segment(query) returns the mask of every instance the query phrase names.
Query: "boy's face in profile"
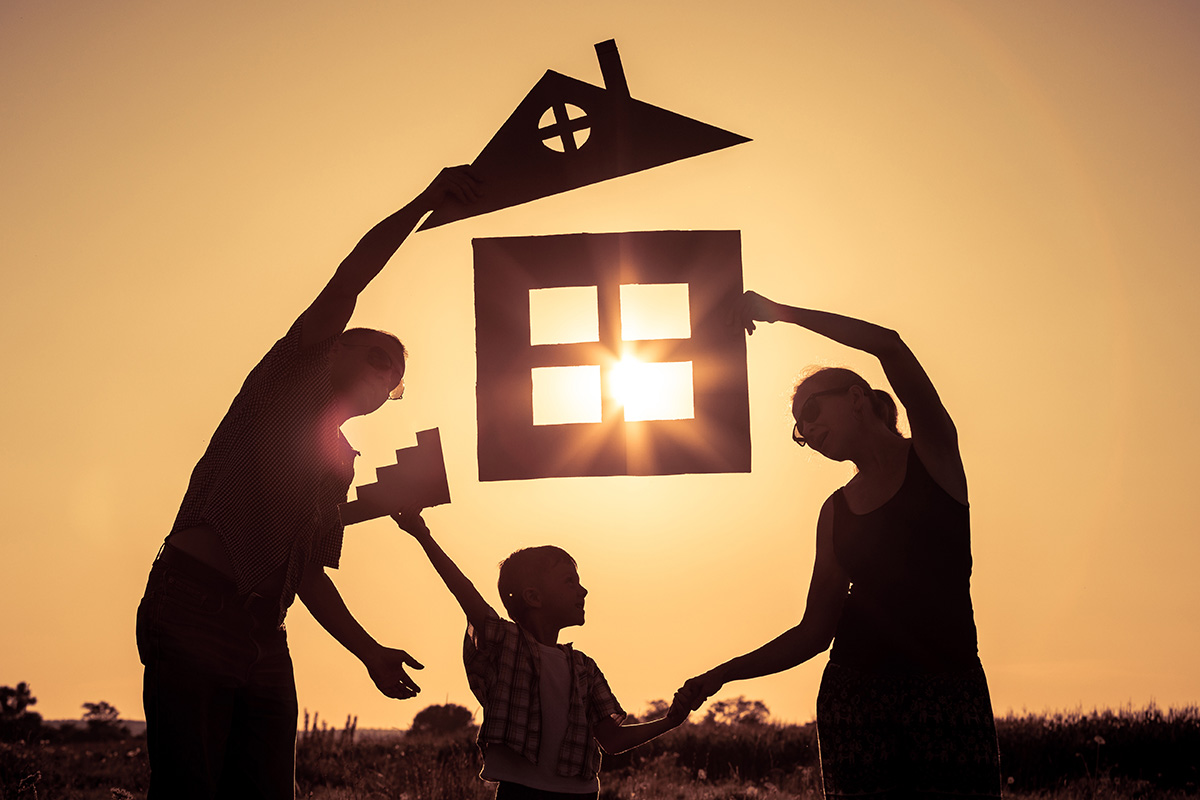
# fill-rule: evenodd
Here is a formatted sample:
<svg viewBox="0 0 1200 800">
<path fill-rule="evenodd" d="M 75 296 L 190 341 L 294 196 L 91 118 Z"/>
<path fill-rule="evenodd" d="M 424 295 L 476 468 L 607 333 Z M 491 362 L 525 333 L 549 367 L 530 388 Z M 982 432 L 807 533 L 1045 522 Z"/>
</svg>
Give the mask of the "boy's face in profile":
<svg viewBox="0 0 1200 800">
<path fill-rule="evenodd" d="M 560 561 L 544 573 L 537 588 L 541 603 L 541 610 L 548 621 L 560 628 L 584 624 L 584 599 L 587 594 L 586 588 L 581 585 L 577 570 L 569 561 Z"/>
</svg>

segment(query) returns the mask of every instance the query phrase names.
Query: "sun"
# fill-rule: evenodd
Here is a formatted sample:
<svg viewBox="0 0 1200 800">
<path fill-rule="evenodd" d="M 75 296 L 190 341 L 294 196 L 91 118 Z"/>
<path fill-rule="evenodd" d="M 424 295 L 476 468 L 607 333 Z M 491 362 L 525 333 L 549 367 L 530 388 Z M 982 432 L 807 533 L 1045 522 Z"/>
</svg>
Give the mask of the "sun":
<svg viewBox="0 0 1200 800">
<path fill-rule="evenodd" d="M 627 422 L 655 420 L 692 419 L 695 415 L 692 368 L 692 362 L 643 362 L 634 357 L 626 355 L 609 370 L 609 383 L 613 398 L 624 410 L 624 418 Z"/>
<path fill-rule="evenodd" d="M 600 423 L 605 417 L 604 406 L 620 408 L 624 422 L 695 419 L 692 362 L 645 362 L 627 354 L 607 368 L 606 381 L 602 381 L 600 365 L 536 368 L 532 369 L 533 409 L 533 425 Z"/>
</svg>

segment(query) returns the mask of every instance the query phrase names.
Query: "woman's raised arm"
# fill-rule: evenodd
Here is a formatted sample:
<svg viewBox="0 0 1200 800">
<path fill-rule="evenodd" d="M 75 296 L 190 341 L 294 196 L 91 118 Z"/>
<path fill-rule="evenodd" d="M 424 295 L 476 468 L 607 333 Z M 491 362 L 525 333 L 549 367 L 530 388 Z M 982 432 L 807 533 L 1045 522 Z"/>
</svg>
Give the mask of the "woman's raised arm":
<svg viewBox="0 0 1200 800">
<path fill-rule="evenodd" d="M 963 503 L 966 499 L 966 480 L 958 445 L 957 430 L 935 387 L 919 361 L 896 331 L 862 320 L 829 312 L 799 308 L 778 303 L 752 291 L 746 291 L 736 307 L 736 321 L 751 335 L 756 328 L 755 322 L 786 322 L 798 325 L 847 346 L 877 357 L 900 403 L 904 406 L 918 454 L 940 485 Z"/>
</svg>

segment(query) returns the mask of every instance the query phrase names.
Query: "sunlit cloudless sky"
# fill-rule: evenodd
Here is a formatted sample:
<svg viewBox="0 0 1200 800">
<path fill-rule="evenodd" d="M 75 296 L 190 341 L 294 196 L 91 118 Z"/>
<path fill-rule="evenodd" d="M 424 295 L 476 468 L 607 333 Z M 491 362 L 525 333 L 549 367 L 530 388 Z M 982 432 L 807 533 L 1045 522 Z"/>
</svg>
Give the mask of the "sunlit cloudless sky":
<svg viewBox="0 0 1200 800">
<path fill-rule="evenodd" d="M 820 502 L 852 473 L 792 444 L 787 401 L 793 377 L 811 363 L 847 365 L 885 386 L 876 361 L 799 329 L 764 325 L 748 342 L 754 470 L 748 474 L 494 482 L 476 480 L 472 237 L 667 229 L 741 230 L 745 285 L 787 303 L 846 313 L 897 329 L 930 372 L 959 428 L 973 506 L 974 602 L 981 651 L 997 712 L 1200 701 L 1197 452 L 1200 159 L 1200 7 L 1188 2 L 604 3 L 79 3 L 9 0 L 0 6 L 0 238 L 4 260 L 0 320 L 7 350 L 0 479 L 3 495 L 0 685 L 29 681 L 45 718 L 78 718 L 82 702 L 109 701 L 129 719 L 142 718 L 133 618 L 150 564 L 173 520 L 191 469 L 248 371 L 310 301 L 364 231 L 421 190 L 443 165 L 469 163 L 547 68 L 602 86 L 593 43 L 615 37 L 633 97 L 753 138 L 750 143 L 414 235 L 362 296 L 352 323 L 394 330 L 411 350 L 405 399 L 343 428 L 358 450 L 358 485 L 427 427 L 440 428 L 453 502 L 425 514 L 437 538 L 496 606 L 496 564 L 518 546 L 555 542 L 574 554 L 589 594 L 586 626 L 563 633 L 597 660 L 629 711 L 670 695 L 684 679 L 767 640 L 801 618 Z M 462 615 L 413 541 L 380 519 L 349 528 L 335 581 L 363 625 L 383 643 L 407 649 L 426 665 L 417 700 L 389 701 L 298 603 L 287 617 L 301 707 L 370 727 L 405 727 L 426 704 L 453 702 L 477 709 L 461 668 Z M 778 720 L 810 721 L 824 656 L 787 673 L 725 688 L 764 701 Z"/>
</svg>

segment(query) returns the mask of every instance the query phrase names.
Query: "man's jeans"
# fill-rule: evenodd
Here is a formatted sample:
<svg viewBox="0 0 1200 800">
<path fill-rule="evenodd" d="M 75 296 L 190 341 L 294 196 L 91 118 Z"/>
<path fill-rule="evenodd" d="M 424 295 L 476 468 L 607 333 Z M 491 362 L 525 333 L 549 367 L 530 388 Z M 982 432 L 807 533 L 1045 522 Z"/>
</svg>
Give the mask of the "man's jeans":
<svg viewBox="0 0 1200 800">
<path fill-rule="evenodd" d="M 143 695 L 147 727 L 147 746 L 151 767 L 150 800 L 183 800 L 193 798 L 294 798 L 295 748 L 297 705 L 292 664 L 276 603 L 237 595 L 234 584 L 219 572 L 167 545 L 156 560 L 137 614 L 137 642 L 141 661 L 145 665 Z"/>
</svg>

